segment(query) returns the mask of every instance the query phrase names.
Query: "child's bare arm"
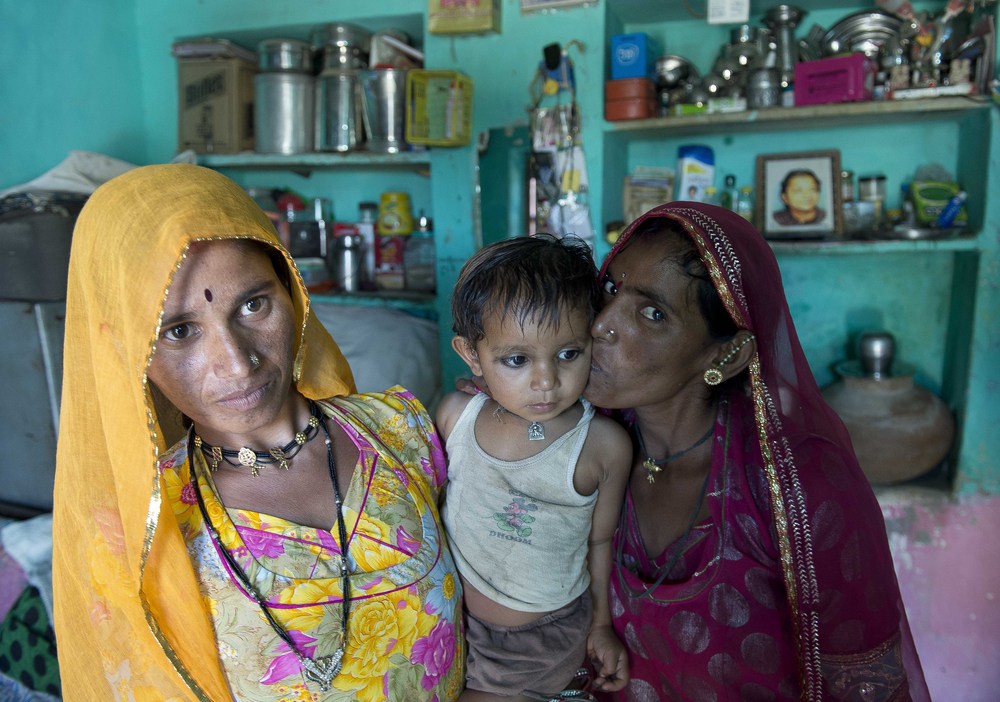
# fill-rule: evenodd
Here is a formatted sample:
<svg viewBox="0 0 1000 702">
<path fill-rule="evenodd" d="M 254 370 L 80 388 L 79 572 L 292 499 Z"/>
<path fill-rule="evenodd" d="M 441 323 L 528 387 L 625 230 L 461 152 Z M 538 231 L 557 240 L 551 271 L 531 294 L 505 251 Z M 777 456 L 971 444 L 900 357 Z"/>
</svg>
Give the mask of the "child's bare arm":
<svg viewBox="0 0 1000 702">
<path fill-rule="evenodd" d="M 594 512 L 589 541 L 588 563 L 591 577 L 590 590 L 593 602 L 593 620 L 588 640 L 588 653 L 596 667 L 595 687 L 605 691 L 621 690 L 628 681 L 628 660 L 626 650 L 613 631 L 608 599 L 609 583 L 612 565 L 612 539 L 623 503 L 632 457 L 632 442 L 627 433 L 610 419 L 596 416 L 591 428 L 594 447 L 599 468 L 598 485 L 598 497 Z"/>
<path fill-rule="evenodd" d="M 435 423 L 442 440 L 446 442 L 458 418 L 474 395 L 456 390 L 444 396 L 439 403 L 435 416 Z"/>
</svg>

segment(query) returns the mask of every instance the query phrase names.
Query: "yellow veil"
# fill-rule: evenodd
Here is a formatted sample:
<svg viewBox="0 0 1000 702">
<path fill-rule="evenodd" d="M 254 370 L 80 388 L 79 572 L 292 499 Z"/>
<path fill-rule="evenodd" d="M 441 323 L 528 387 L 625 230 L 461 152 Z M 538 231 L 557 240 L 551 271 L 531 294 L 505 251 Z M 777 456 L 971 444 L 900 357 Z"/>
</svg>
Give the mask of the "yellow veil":
<svg viewBox="0 0 1000 702">
<path fill-rule="evenodd" d="M 290 268 L 295 311 L 300 324 L 294 374 L 299 392 L 315 399 L 354 392 L 354 381 L 344 356 L 310 310 L 308 296 L 290 255 L 280 246 L 271 222 L 241 188 L 223 175 L 202 167 L 178 164 L 137 168 L 104 184 L 88 199 L 74 230 L 68 281 L 63 382 L 54 505 L 53 540 L 54 617 L 64 700 L 150 699 L 161 700 L 224 700 L 230 696 L 218 659 L 212 625 L 167 496 L 161 492 L 156 469 L 157 457 L 179 436 L 172 412 L 155 407 L 146 374 L 155 346 L 163 304 L 169 285 L 191 242 L 206 239 L 249 238 L 270 244 L 282 253 Z"/>
</svg>

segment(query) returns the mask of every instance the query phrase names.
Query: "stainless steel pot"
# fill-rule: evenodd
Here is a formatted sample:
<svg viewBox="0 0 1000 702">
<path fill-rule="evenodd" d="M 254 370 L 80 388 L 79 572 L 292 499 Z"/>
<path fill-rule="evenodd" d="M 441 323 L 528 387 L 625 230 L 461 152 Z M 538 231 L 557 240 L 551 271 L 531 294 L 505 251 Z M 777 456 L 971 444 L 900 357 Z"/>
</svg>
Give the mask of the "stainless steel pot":
<svg viewBox="0 0 1000 702">
<path fill-rule="evenodd" d="M 346 70 L 326 69 L 317 77 L 316 88 L 315 148 L 319 151 L 330 151 L 345 152 L 354 150 L 360 146 L 364 139 L 361 94 L 360 72 L 356 70 Z"/>
<path fill-rule="evenodd" d="M 254 107 L 256 152 L 261 153 L 293 154 L 312 152 L 314 147 L 314 128 L 315 78 L 307 74 L 287 72 L 258 73 L 255 77 L 255 102 Z"/>
</svg>

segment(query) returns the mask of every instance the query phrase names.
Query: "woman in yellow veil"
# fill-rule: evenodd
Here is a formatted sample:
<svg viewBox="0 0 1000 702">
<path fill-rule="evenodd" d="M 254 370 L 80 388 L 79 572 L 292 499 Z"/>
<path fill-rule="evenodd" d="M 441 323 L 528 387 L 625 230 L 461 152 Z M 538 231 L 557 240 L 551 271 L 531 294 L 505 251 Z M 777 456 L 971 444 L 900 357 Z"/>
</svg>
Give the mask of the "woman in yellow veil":
<svg viewBox="0 0 1000 702">
<path fill-rule="evenodd" d="M 423 406 L 402 388 L 356 396 L 349 367 L 331 337 L 313 316 L 301 277 L 266 216 L 237 184 L 211 170 L 186 164 L 137 168 L 104 184 L 89 198 L 74 232 L 68 284 L 64 370 L 54 510 L 54 616 L 63 693 L 65 700 L 451 700 L 459 695 L 463 678 L 460 588 L 441 531 L 436 499 L 446 476 L 441 446 Z"/>
</svg>

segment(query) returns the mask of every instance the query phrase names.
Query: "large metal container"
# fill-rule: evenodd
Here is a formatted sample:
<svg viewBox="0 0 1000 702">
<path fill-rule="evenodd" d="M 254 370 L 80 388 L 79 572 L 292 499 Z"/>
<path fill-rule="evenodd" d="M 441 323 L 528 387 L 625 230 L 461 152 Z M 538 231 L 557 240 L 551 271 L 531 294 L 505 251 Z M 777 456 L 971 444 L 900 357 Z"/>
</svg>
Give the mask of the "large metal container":
<svg viewBox="0 0 1000 702">
<path fill-rule="evenodd" d="M 362 72 L 363 115 L 369 149 L 376 152 L 397 153 L 405 147 L 404 137 L 405 121 L 405 88 L 407 71 L 403 69 L 376 69 Z"/>
<path fill-rule="evenodd" d="M 314 147 L 315 93 L 315 78 L 307 74 L 287 72 L 258 73 L 255 79 L 255 133 L 256 149 L 257 153 L 291 154 L 312 152 Z"/>
<path fill-rule="evenodd" d="M 364 141 L 361 93 L 360 72 L 356 70 L 325 69 L 316 79 L 316 126 L 315 146 L 318 151 L 328 151 L 345 152 L 357 149 Z"/>
</svg>

